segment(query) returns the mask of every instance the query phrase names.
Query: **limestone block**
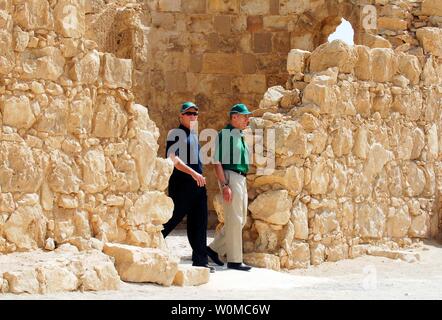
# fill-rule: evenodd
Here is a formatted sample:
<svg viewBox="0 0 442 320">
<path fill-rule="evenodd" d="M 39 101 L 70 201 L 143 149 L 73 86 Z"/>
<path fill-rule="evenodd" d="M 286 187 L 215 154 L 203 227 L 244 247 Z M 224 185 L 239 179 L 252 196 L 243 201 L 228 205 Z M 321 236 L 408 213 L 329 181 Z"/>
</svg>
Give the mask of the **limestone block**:
<svg viewBox="0 0 442 320">
<path fill-rule="evenodd" d="M 15 12 L 14 17 L 14 21 L 21 27 L 27 30 L 34 29 L 40 29 L 52 30 L 54 23 L 52 14 L 50 8 L 48 0 L 26 0 L 17 6 Z"/>
<path fill-rule="evenodd" d="M 41 49 L 33 49 L 27 50 L 21 53 L 22 69 L 23 70 L 22 77 L 25 79 L 41 79 L 55 81 L 62 75 L 64 71 L 65 59 L 60 49 L 53 47 L 46 47 Z"/>
<path fill-rule="evenodd" d="M 310 52 L 298 49 L 291 49 L 288 55 L 287 62 L 287 70 L 290 75 L 303 74 L 305 73 L 307 59 L 310 57 Z"/>
<path fill-rule="evenodd" d="M 145 107 L 141 105 L 135 103 L 130 106 L 129 110 L 133 115 L 133 119 L 130 125 L 132 125 L 132 128 L 138 128 L 138 129 L 147 131 L 153 134 L 154 138 L 157 139 L 159 138 L 159 130 L 154 121 L 151 120 L 149 116 L 148 108 Z"/>
<path fill-rule="evenodd" d="M 153 191 L 149 192 L 145 192 L 135 201 L 134 206 L 127 214 L 128 221 L 138 225 L 147 223 L 151 223 L 157 225 L 161 225 L 167 222 L 172 216 L 174 205 L 172 199 L 168 197 L 163 193 L 158 191 Z"/>
<path fill-rule="evenodd" d="M 93 252 L 88 252 L 80 253 L 77 259 L 81 258 L 84 272 L 81 276 L 81 284 L 80 288 L 85 291 L 118 290 L 121 282 L 117 270 L 109 257 L 102 253 L 94 250 Z M 85 257 L 81 255 L 87 255 Z"/>
<path fill-rule="evenodd" d="M 284 187 L 284 189 L 288 190 L 290 195 L 294 196 L 298 195 L 301 191 L 303 187 L 304 177 L 304 172 L 303 168 L 299 168 L 295 166 L 291 166 L 284 170 L 275 170 L 272 175 L 268 175 L 258 176 L 253 182 L 253 187 L 259 187 L 265 185 L 280 185 Z"/>
<path fill-rule="evenodd" d="M 286 91 L 282 86 L 276 86 L 268 89 L 260 103 L 259 108 L 263 109 L 268 108 L 274 107 L 278 107 L 281 100 L 283 98 Z"/>
<path fill-rule="evenodd" d="M 387 162 L 391 161 L 393 158 L 392 152 L 385 149 L 382 145 L 378 143 L 373 143 L 370 147 L 367 160 L 364 169 L 364 176 L 370 181 L 375 176 L 379 174 L 382 170 Z"/>
<path fill-rule="evenodd" d="M 39 118 L 36 123 L 35 128 L 40 131 L 49 133 L 60 136 L 66 134 L 67 130 L 67 122 L 68 102 L 65 97 L 56 97 L 58 98 L 52 99 L 48 107 L 43 110 L 42 114 Z"/>
<path fill-rule="evenodd" d="M 367 253 L 368 246 L 366 245 L 354 245 L 349 248 L 349 258 L 353 259 L 364 255 Z"/>
<path fill-rule="evenodd" d="M 89 239 L 92 235 L 91 231 L 91 227 L 89 221 L 88 213 L 85 211 L 77 209 L 64 209 L 60 207 L 55 210 L 55 217 L 54 238 L 57 243 L 62 243 L 76 237 L 80 237 L 85 239 Z"/>
<path fill-rule="evenodd" d="M 391 81 L 393 77 L 396 73 L 398 68 L 398 60 L 395 52 L 391 49 L 380 48 L 376 48 L 371 50 L 370 54 L 371 56 L 371 69 L 372 79 L 376 82 L 387 82 Z"/>
<path fill-rule="evenodd" d="M 241 64 L 242 60 L 240 55 L 233 54 L 219 53 L 204 53 L 203 56 L 202 73 L 215 74 L 241 74 Z"/>
<path fill-rule="evenodd" d="M 427 133 L 427 137 L 426 137 L 428 149 L 428 156 L 429 160 L 431 159 L 435 159 L 438 157 L 439 147 L 438 133 L 438 129 L 436 124 L 432 124 Z"/>
<path fill-rule="evenodd" d="M 295 107 L 300 101 L 300 92 L 298 89 L 294 89 L 294 90 L 287 92 L 289 93 L 286 92 L 280 102 L 280 107 L 285 109 L 289 109 Z"/>
<path fill-rule="evenodd" d="M 3 278 L 8 281 L 9 288 L 9 292 L 18 294 L 23 293 L 27 293 L 34 294 L 39 293 L 39 283 L 37 279 L 37 274 L 35 270 L 23 270 L 21 271 L 16 271 L 6 272 L 3 274 Z"/>
<path fill-rule="evenodd" d="M 287 190 L 279 190 L 277 191 L 269 191 L 259 195 L 249 206 L 249 209 L 252 213 L 252 217 L 256 219 L 260 219 L 269 223 L 281 225 L 285 225 L 289 221 L 290 217 L 290 210 L 292 207 L 292 198 L 289 194 Z"/>
<path fill-rule="evenodd" d="M 408 28 L 408 24 L 406 20 L 395 17 L 379 17 L 377 21 L 378 25 L 378 28 L 382 29 L 395 30 L 405 30 Z"/>
<path fill-rule="evenodd" d="M 139 178 L 137 172 L 137 167 L 136 163 L 134 159 L 119 159 L 114 165 L 114 170 L 110 173 L 110 177 L 108 179 L 111 185 L 111 190 L 123 192 L 133 192 L 137 191 L 140 187 L 140 183 Z"/>
<path fill-rule="evenodd" d="M 159 11 L 163 11 L 178 12 L 181 10 L 181 1 L 183 0 L 159 0 L 158 5 Z"/>
<path fill-rule="evenodd" d="M 367 33 L 363 33 L 360 37 L 360 43 L 365 46 L 367 46 L 371 48 L 392 48 L 392 44 L 386 39 L 380 36 L 372 34 Z"/>
<path fill-rule="evenodd" d="M 427 238 L 429 235 L 430 223 L 428 214 L 424 213 L 421 214 L 416 216 L 412 216 L 411 219 L 411 223 L 409 231 L 409 236 L 412 237 L 423 238 Z"/>
<path fill-rule="evenodd" d="M 442 28 L 428 27 L 424 27 L 426 28 L 421 28 L 416 31 L 416 35 L 422 46 L 426 52 L 438 57 L 442 56 L 442 44 L 440 40 L 442 36 Z"/>
<path fill-rule="evenodd" d="M 353 153 L 357 156 L 362 159 L 367 159 L 367 157 L 370 147 L 368 143 L 368 132 L 366 128 L 365 127 L 361 127 L 356 130 L 355 138 L 355 142 L 353 146 Z"/>
<path fill-rule="evenodd" d="M 345 73 L 350 73 L 354 70 L 357 60 L 358 56 L 356 51 L 353 47 L 348 45 L 344 42 L 340 40 L 335 40 L 330 43 L 326 43 L 320 46 L 313 51 L 310 57 L 310 72 L 316 72 L 323 71 L 331 67 L 338 67 L 340 72 Z"/>
<path fill-rule="evenodd" d="M 258 238 L 256 239 L 255 246 L 255 252 L 276 252 L 278 249 L 283 228 L 282 225 L 277 225 L 265 223 L 260 220 L 255 220 L 253 226 L 258 234 Z"/>
<path fill-rule="evenodd" d="M 355 47 L 358 57 L 355 67 L 355 74 L 359 80 L 370 80 L 372 79 L 371 60 L 372 60 L 371 53 L 371 49 L 366 46 L 356 45 Z"/>
<path fill-rule="evenodd" d="M 309 190 L 311 194 L 315 195 L 320 194 L 326 194 L 330 180 L 330 176 L 328 172 L 326 161 L 323 157 L 316 158 L 311 171 L 311 178 L 309 186 Z"/>
<path fill-rule="evenodd" d="M 369 248 L 367 251 L 368 256 L 369 255 L 385 257 L 391 259 L 399 259 L 410 263 L 415 262 L 420 260 L 420 256 L 419 253 L 415 253 L 403 251 L 395 250 L 389 250 L 373 248 Z"/>
<path fill-rule="evenodd" d="M 240 4 L 240 8 L 241 12 L 246 14 L 249 15 L 265 15 L 269 13 L 270 6 L 269 1 L 265 0 L 241 0 Z"/>
<path fill-rule="evenodd" d="M 78 207 L 78 200 L 75 198 L 68 195 L 61 195 L 58 202 L 58 205 L 63 208 L 69 209 L 73 209 Z"/>
<path fill-rule="evenodd" d="M 80 83 L 85 84 L 93 84 L 97 79 L 99 75 L 100 65 L 100 58 L 97 50 L 93 50 L 77 61 L 70 70 L 70 75 L 72 79 Z"/>
<path fill-rule="evenodd" d="M 97 148 L 87 151 L 83 158 L 83 182 L 82 188 L 89 193 L 94 193 L 102 191 L 108 186 L 107 177 L 105 171 L 105 157 L 102 148 Z"/>
<path fill-rule="evenodd" d="M 333 134 L 332 143 L 333 151 L 336 157 L 341 157 L 341 156 L 349 154 L 351 152 L 353 145 L 353 134 L 351 129 L 342 126 Z"/>
<path fill-rule="evenodd" d="M 28 32 L 23 31 L 19 26 L 15 26 L 14 28 L 13 35 L 14 46 L 14 50 L 18 52 L 22 52 L 27 48 L 29 41 L 30 37 Z"/>
<path fill-rule="evenodd" d="M 313 233 L 321 235 L 326 235 L 331 233 L 335 231 L 339 231 L 340 229 L 339 223 L 337 219 L 336 213 L 331 211 L 323 211 L 315 215 L 313 222 L 313 230 L 312 228 Z"/>
<path fill-rule="evenodd" d="M 112 88 L 121 88 L 130 89 L 132 86 L 132 60 L 128 59 L 121 59 L 117 58 L 111 54 L 106 53 L 103 55 L 102 68 L 102 75 L 104 82 L 105 86 Z"/>
<path fill-rule="evenodd" d="M 52 191 L 66 194 L 73 193 L 78 193 L 80 186 L 81 181 L 79 177 L 80 175 L 80 171 L 77 165 L 66 155 L 58 151 L 53 151 L 50 155 L 49 173 L 47 179 L 48 184 Z"/>
<path fill-rule="evenodd" d="M 13 212 L 15 209 L 15 203 L 13 197 L 11 193 L 0 193 L 0 211 L 5 212 Z"/>
<path fill-rule="evenodd" d="M 65 37 L 78 38 L 82 37 L 85 33 L 85 0 L 62 0 L 58 1 L 54 9 L 55 31 Z"/>
<path fill-rule="evenodd" d="M 114 258 L 116 268 L 122 280 L 132 282 L 154 282 L 165 286 L 169 286 L 172 284 L 178 269 L 178 261 L 176 258 L 169 256 L 164 252 L 158 249 L 142 248 L 127 245 L 107 243 L 104 248 L 104 253 Z"/>
<path fill-rule="evenodd" d="M 90 133 L 92 126 L 93 110 L 92 101 L 90 97 L 86 96 L 78 95 L 70 102 L 68 111 L 68 115 L 67 128 L 69 132 L 74 134 L 85 133 Z"/>
<path fill-rule="evenodd" d="M 244 262 L 249 265 L 261 268 L 272 269 L 270 270 L 280 271 L 280 260 L 278 256 L 272 254 L 260 253 L 246 253 L 248 254 L 244 254 Z"/>
<path fill-rule="evenodd" d="M 18 129 L 23 128 L 27 129 L 32 126 L 36 119 L 31 107 L 29 99 L 27 96 L 21 95 L 23 96 L 17 97 L 13 96 L 7 97 L 1 102 L 1 109 L 3 116 L 3 124 L 15 127 Z"/>
<path fill-rule="evenodd" d="M 124 110 L 114 96 L 109 96 L 101 95 L 97 97 L 96 110 L 93 121 L 93 133 L 96 137 L 105 138 L 117 137 L 121 136 L 126 126 L 127 122 L 127 116 Z"/>
<path fill-rule="evenodd" d="M 412 84 L 418 84 L 420 79 L 421 71 L 422 73 L 422 68 L 419 61 L 417 57 L 413 55 L 406 55 L 404 54 L 399 56 L 399 71 L 409 79 Z"/>
<path fill-rule="evenodd" d="M 325 260 L 325 252 L 326 248 L 323 244 L 319 243 L 315 243 L 310 245 L 310 261 L 311 265 L 317 265 L 322 264 Z"/>
<path fill-rule="evenodd" d="M 337 98 L 334 86 L 325 85 L 313 82 L 313 83 L 308 84 L 304 91 L 304 94 L 302 100 L 304 104 L 309 103 L 314 103 L 320 107 L 320 112 L 324 114 L 333 114 L 336 112 Z"/>
<path fill-rule="evenodd" d="M 7 240 L 15 244 L 20 250 L 32 250 L 38 247 L 43 247 L 46 233 L 46 226 L 47 220 L 43 213 L 42 209 L 39 203 L 33 203 L 35 204 L 23 205 L 19 204 L 17 209 L 12 214 L 4 226 L 4 233 Z"/>
<path fill-rule="evenodd" d="M 0 74 L 8 74 L 13 68 L 15 64 L 15 58 L 14 54 L 12 50 L 12 40 L 13 40 L 12 36 L 10 32 L 6 30 L 0 30 Z"/>
<path fill-rule="evenodd" d="M 288 253 L 288 257 L 281 257 L 281 267 L 290 269 L 299 268 L 307 268 L 310 264 L 310 249 L 308 243 L 300 242 L 294 242 L 291 249 Z"/>
<path fill-rule="evenodd" d="M 211 0 L 213 1 L 208 1 L 207 6 L 208 4 L 208 9 L 209 13 L 228 13 L 232 14 L 235 13 L 239 13 L 239 6 L 240 0 L 231 0 L 227 1 L 223 0 Z"/>
<path fill-rule="evenodd" d="M 340 260 L 347 259 L 349 255 L 349 249 L 348 245 L 344 243 L 345 244 L 340 244 L 331 246 L 326 248 L 325 250 L 326 254 L 326 260 L 331 262 L 335 262 Z"/>
<path fill-rule="evenodd" d="M 196 267 L 184 265 L 179 265 L 178 270 L 173 281 L 173 285 L 182 286 L 198 286 L 209 282 L 210 273 L 208 268 L 200 267 Z"/>
<path fill-rule="evenodd" d="M 308 219 L 308 210 L 306 206 L 301 202 L 297 202 L 295 206 L 293 206 L 291 213 L 290 221 L 293 223 L 294 227 L 294 237 L 295 239 L 306 240 L 308 239 L 309 232 Z"/>
<path fill-rule="evenodd" d="M 0 271 L 9 284 L 9 288 L 5 288 L 6 292 L 17 293 L 23 293 L 46 294 L 67 291 L 84 290 L 114 290 L 119 288 L 120 280 L 114 266 L 109 257 L 95 250 L 78 254 L 78 250 L 66 250 L 62 251 L 57 249 L 57 252 L 52 252 L 46 253 L 42 251 L 34 251 L 31 253 L 20 253 L 12 254 L 0 258 Z"/>
<path fill-rule="evenodd" d="M 442 16 L 442 4 L 440 1 L 436 0 L 424 0 L 422 3 L 422 9 L 421 11 L 422 15 L 435 16 Z"/>
<path fill-rule="evenodd" d="M 371 238 L 378 239 L 382 237 L 384 233 L 385 224 L 386 216 L 382 209 L 378 206 L 369 204 L 361 204 L 356 206 L 355 223 L 355 231 L 363 238 Z"/>
<path fill-rule="evenodd" d="M 406 194 L 411 197 L 419 196 L 424 190 L 426 183 L 426 179 L 425 174 L 421 167 L 417 166 L 414 161 L 407 161 L 403 167 L 404 181 Z"/>
<path fill-rule="evenodd" d="M 419 128 L 414 128 L 412 132 L 413 146 L 411 153 L 410 159 L 418 159 L 420 156 L 423 149 L 425 145 L 425 136 L 423 131 Z"/>
<path fill-rule="evenodd" d="M 32 193 L 37 191 L 41 187 L 43 173 L 39 163 L 39 159 L 35 152 L 26 145 L 23 145 L 11 142 L 3 141 L 0 145 L 0 160 L 2 164 L 0 171 L 0 185 L 3 192 L 27 192 Z"/>
<path fill-rule="evenodd" d="M 411 219 L 407 205 L 399 208 L 390 208 L 387 221 L 387 235 L 394 238 L 402 238 L 407 236 L 411 223 Z"/>
</svg>

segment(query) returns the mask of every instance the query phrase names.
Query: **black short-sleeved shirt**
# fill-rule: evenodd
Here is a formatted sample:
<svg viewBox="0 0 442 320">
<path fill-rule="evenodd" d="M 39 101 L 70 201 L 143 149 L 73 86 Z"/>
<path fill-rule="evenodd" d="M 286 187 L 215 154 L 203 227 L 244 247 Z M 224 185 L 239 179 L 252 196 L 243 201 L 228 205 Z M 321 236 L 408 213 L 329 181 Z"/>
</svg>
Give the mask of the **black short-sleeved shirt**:
<svg viewBox="0 0 442 320">
<path fill-rule="evenodd" d="M 201 174 L 203 173 L 202 163 L 199 155 L 201 146 L 198 141 L 198 136 L 180 123 L 180 126 L 169 131 L 166 146 L 166 158 L 172 152 L 181 159 L 184 163 L 197 172 Z M 195 183 L 194 179 L 188 174 L 174 168 L 169 184 L 178 183 Z"/>
</svg>

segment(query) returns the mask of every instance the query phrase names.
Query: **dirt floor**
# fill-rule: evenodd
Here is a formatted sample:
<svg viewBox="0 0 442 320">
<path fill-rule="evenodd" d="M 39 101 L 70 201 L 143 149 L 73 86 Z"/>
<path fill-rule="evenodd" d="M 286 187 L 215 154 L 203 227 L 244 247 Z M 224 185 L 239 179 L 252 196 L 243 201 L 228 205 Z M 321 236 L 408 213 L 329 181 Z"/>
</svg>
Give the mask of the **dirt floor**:
<svg viewBox="0 0 442 320">
<path fill-rule="evenodd" d="M 293 299 L 442 299 L 442 245 L 432 242 L 427 242 L 421 247 L 412 251 L 420 254 L 420 261 L 409 263 L 404 261 L 372 256 L 366 256 L 351 260 L 346 260 L 335 263 L 327 263 L 306 269 L 299 269 L 288 272 L 277 272 L 264 269 L 254 268 L 249 272 L 236 271 L 217 266 L 217 271 L 210 275 L 209 283 L 196 287 L 166 287 L 150 284 L 139 284 L 123 283 L 119 291 L 62 293 L 43 295 L 0 295 L 0 299 L 125 299 L 205 300 L 268 299 L 276 300 Z M 166 240 L 169 247 L 174 253 L 181 257 L 181 263 L 190 263 L 191 252 L 186 235 L 185 230 L 175 230 Z M 209 242 L 213 239 L 213 232 L 210 232 Z"/>
</svg>

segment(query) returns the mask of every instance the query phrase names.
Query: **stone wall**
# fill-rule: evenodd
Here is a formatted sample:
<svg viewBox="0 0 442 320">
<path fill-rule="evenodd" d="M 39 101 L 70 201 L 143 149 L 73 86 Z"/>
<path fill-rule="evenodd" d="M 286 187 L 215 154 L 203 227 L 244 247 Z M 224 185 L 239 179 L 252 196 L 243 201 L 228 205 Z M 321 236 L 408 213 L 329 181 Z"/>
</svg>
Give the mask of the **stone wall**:
<svg viewBox="0 0 442 320">
<path fill-rule="evenodd" d="M 366 1 L 334 0 L 297 1 L 279 0 L 111 0 L 91 0 L 87 8 L 86 25 L 87 37 L 97 42 L 101 51 L 114 53 L 117 57 L 134 59 L 133 85 L 136 102 L 150 106 L 150 115 L 160 129 L 160 155 L 164 154 L 164 141 L 166 132 L 177 124 L 177 109 L 184 100 L 194 100 L 201 108 L 200 127 L 220 129 L 227 120 L 227 110 L 232 104 L 242 101 L 255 110 L 267 88 L 276 85 L 284 85 L 287 79 L 286 60 L 288 52 L 293 48 L 311 51 L 327 41 L 328 37 L 341 22 L 341 17 L 350 21 L 355 32 L 354 43 L 371 47 L 397 48 L 419 56 L 423 54 L 414 35 L 415 29 L 427 26 L 440 26 L 441 22 L 437 12 L 439 5 L 436 0 L 426 0 L 421 11 L 421 1 L 370 0 Z M 377 29 L 367 29 L 363 27 L 367 20 L 366 5 L 375 5 L 377 17 Z M 210 206 L 217 189 L 212 168 L 207 168 Z"/>
<path fill-rule="evenodd" d="M 442 169 L 440 141 L 442 137 L 442 53 L 440 49 L 442 8 L 437 1 L 424 1 L 422 8 L 415 2 L 409 14 L 420 17 L 411 22 L 412 27 L 407 31 L 407 43 L 391 48 L 370 48 L 366 46 L 349 46 L 340 40 L 321 45 L 312 52 L 294 49 L 289 53 L 287 67 L 290 77 L 285 88 L 280 86 L 269 88 L 260 104 L 260 112 L 264 116 L 252 119 L 252 129 L 263 129 L 264 155 L 274 154 L 276 158 L 276 170 L 270 175 L 257 174 L 258 163 L 249 177 L 250 216 L 244 232 L 246 260 L 253 264 L 276 269 L 302 267 L 374 253 L 374 247 L 392 250 L 410 246 L 422 239 L 438 237 L 441 229 L 440 200 Z M 275 131 L 275 150 L 271 149 L 267 141 L 271 129 Z M 381 31 L 393 37 L 393 32 Z"/>
<path fill-rule="evenodd" d="M 159 131 L 145 107 L 134 103 L 132 75 L 133 65 L 131 59 L 121 59 L 112 54 L 99 52 L 97 43 L 84 37 L 86 31 L 85 14 L 92 2 L 80 0 L 26 0 L 20 1 L 0 0 L 0 94 L 1 125 L 0 140 L 0 254 L 44 248 L 51 250 L 63 243 L 71 243 L 82 249 L 102 246 L 99 241 L 119 242 L 151 247 L 162 247 L 161 225 L 171 217 L 173 202 L 164 193 L 173 165 L 167 160 L 157 157 Z"/>
</svg>

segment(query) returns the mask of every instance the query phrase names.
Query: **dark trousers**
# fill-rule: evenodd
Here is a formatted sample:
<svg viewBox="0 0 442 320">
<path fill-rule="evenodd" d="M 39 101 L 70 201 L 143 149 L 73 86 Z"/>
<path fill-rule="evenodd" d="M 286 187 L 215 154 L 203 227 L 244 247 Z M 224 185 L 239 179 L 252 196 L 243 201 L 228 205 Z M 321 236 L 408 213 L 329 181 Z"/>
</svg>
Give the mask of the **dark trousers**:
<svg viewBox="0 0 442 320">
<path fill-rule="evenodd" d="M 207 250 L 207 231 L 208 217 L 207 196 L 206 187 L 197 187 L 196 183 L 176 183 L 171 181 L 169 185 L 169 197 L 171 197 L 174 203 L 174 209 L 172 218 L 167 223 L 163 225 L 164 229 L 162 231 L 164 238 L 180 223 L 187 213 L 187 233 L 188 239 L 193 251 L 192 256 L 193 263 L 199 265 L 204 265 L 208 263 Z"/>
</svg>

